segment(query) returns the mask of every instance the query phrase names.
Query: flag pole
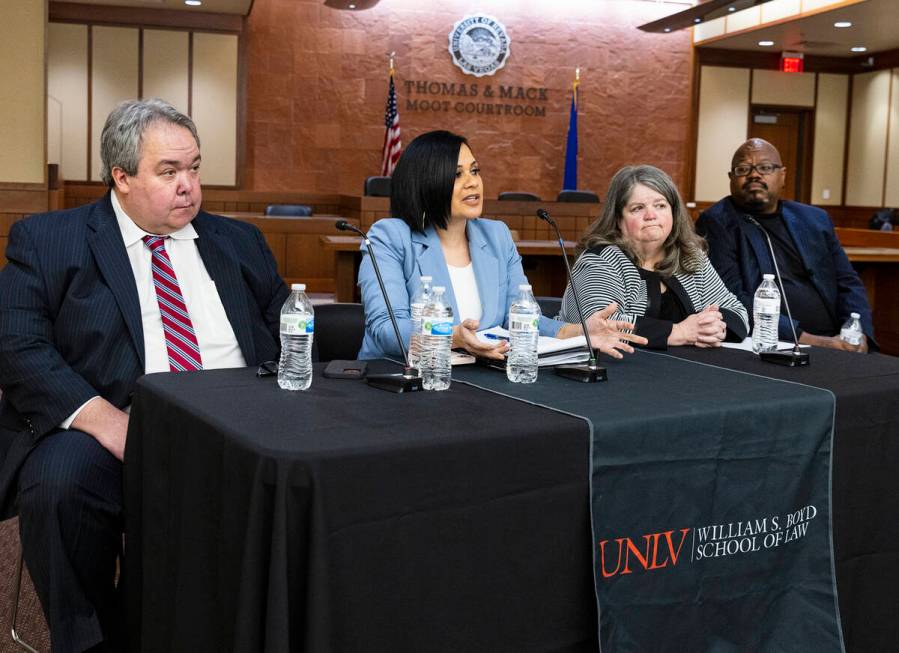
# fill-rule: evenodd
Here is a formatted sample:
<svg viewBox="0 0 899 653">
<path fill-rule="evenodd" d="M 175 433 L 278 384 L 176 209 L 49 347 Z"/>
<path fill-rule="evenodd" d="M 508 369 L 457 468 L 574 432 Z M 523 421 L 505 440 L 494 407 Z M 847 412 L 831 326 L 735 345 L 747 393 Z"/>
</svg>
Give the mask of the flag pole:
<svg viewBox="0 0 899 653">
<path fill-rule="evenodd" d="M 391 176 L 402 149 L 395 83 L 395 74 L 396 70 L 395 63 L 395 50 L 387 54 L 389 65 L 388 94 L 385 112 L 385 134 L 382 155 L 381 176 Z"/>
<path fill-rule="evenodd" d="M 576 66 L 575 77 L 572 87 L 572 96 L 570 108 L 568 132 L 566 141 L 564 173 L 563 177 L 562 190 L 575 190 L 578 188 L 577 179 L 577 159 L 578 149 L 577 126 L 578 104 L 578 88 L 580 81 L 580 67 Z"/>
<path fill-rule="evenodd" d="M 578 65 L 575 72 L 575 80 L 573 83 L 573 94 L 575 106 L 577 110 L 578 100 L 578 88 L 580 81 L 580 68 Z"/>
</svg>

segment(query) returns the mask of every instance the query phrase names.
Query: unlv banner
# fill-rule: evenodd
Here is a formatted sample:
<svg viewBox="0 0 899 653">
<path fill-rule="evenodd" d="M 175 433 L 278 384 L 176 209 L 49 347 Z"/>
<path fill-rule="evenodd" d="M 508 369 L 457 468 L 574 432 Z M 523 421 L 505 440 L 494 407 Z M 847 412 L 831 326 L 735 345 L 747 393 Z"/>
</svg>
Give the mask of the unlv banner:
<svg viewBox="0 0 899 653">
<path fill-rule="evenodd" d="M 658 411 L 645 419 L 638 432 L 614 415 L 594 423 L 592 459 L 592 511 L 595 549 L 595 576 L 600 616 L 600 633 L 603 650 L 842 651 L 833 569 L 829 484 L 834 403 L 829 392 L 791 384 L 773 383 L 781 388 L 772 397 L 754 376 L 738 375 L 727 384 L 740 390 L 735 398 L 713 392 L 705 396 L 705 409 L 666 420 Z M 678 384 L 698 390 L 689 370 L 683 370 Z M 705 376 L 711 368 L 699 366 L 695 371 Z"/>
<path fill-rule="evenodd" d="M 526 387 L 478 374 L 476 384 L 585 418 L 592 424 L 591 495 L 595 580 L 599 614 L 599 637 L 603 651 L 843 651 L 834 577 L 831 529 L 830 479 L 834 400 L 829 392 L 640 351 L 620 362 L 609 363 L 609 383 L 598 385 L 572 383 L 541 370 L 537 384 Z"/>
</svg>

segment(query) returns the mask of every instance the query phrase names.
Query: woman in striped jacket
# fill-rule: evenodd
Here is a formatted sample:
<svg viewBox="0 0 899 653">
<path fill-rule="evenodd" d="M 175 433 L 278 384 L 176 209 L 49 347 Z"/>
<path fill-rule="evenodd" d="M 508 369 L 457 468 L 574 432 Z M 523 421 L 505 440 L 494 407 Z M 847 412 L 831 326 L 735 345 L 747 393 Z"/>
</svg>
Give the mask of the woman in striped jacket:
<svg viewBox="0 0 899 653">
<path fill-rule="evenodd" d="M 580 242 L 583 250 L 573 269 L 572 283 L 576 284 L 586 317 L 616 302 L 619 311 L 610 318 L 634 323 L 636 333 L 648 339 L 650 348 L 664 349 L 669 346 L 686 345 L 717 347 L 725 340 L 741 341 L 748 333 L 747 310 L 725 286 L 705 255 L 705 242 L 696 232 L 674 183 L 665 172 L 652 166 L 627 166 L 617 172 L 611 183 L 601 215 L 590 227 Z M 560 320 L 577 321 L 577 312 L 570 286 L 564 293 Z"/>
</svg>

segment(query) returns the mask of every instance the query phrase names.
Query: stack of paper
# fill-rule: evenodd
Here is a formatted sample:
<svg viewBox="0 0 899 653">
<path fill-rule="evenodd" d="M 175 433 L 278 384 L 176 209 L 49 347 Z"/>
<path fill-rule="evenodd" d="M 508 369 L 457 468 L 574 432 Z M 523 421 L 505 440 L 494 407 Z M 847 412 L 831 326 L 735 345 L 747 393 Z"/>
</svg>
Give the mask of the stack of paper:
<svg viewBox="0 0 899 653">
<path fill-rule="evenodd" d="M 573 338 L 563 339 L 541 336 L 538 339 L 538 366 L 543 367 L 564 364 L 579 363 L 589 360 L 589 353 L 584 335 Z M 499 340 L 509 340 L 509 331 L 498 326 L 478 332 L 478 336 L 482 341 L 495 344 Z"/>
<path fill-rule="evenodd" d="M 751 337 L 747 336 L 742 342 L 722 342 L 721 346 L 725 348 L 739 349 L 752 352 L 753 350 Z M 792 351 L 794 346 L 792 342 L 782 341 L 778 341 L 776 349 L 779 351 Z M 800 348 L 806 348 L 810 345 L 800 345 Z"/>
</svg>

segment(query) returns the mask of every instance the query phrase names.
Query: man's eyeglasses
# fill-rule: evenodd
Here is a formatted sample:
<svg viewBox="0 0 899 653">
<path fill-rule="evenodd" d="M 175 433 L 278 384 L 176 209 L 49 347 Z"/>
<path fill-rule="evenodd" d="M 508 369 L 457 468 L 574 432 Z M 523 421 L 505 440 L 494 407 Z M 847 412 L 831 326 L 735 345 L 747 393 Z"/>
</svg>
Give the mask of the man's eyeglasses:
<svg viewBox="0 0 899 653">
<path fill-rule="evenodd" d="M 784 166 L 771 163 L 762 163 L 756 165 L 748 164 L 744 164 L 733 167 L 731 171 L 735 177 L 741 177 L 748 176 L 754 168 L 759 174 L 767 176 Z"/>
</svg>

